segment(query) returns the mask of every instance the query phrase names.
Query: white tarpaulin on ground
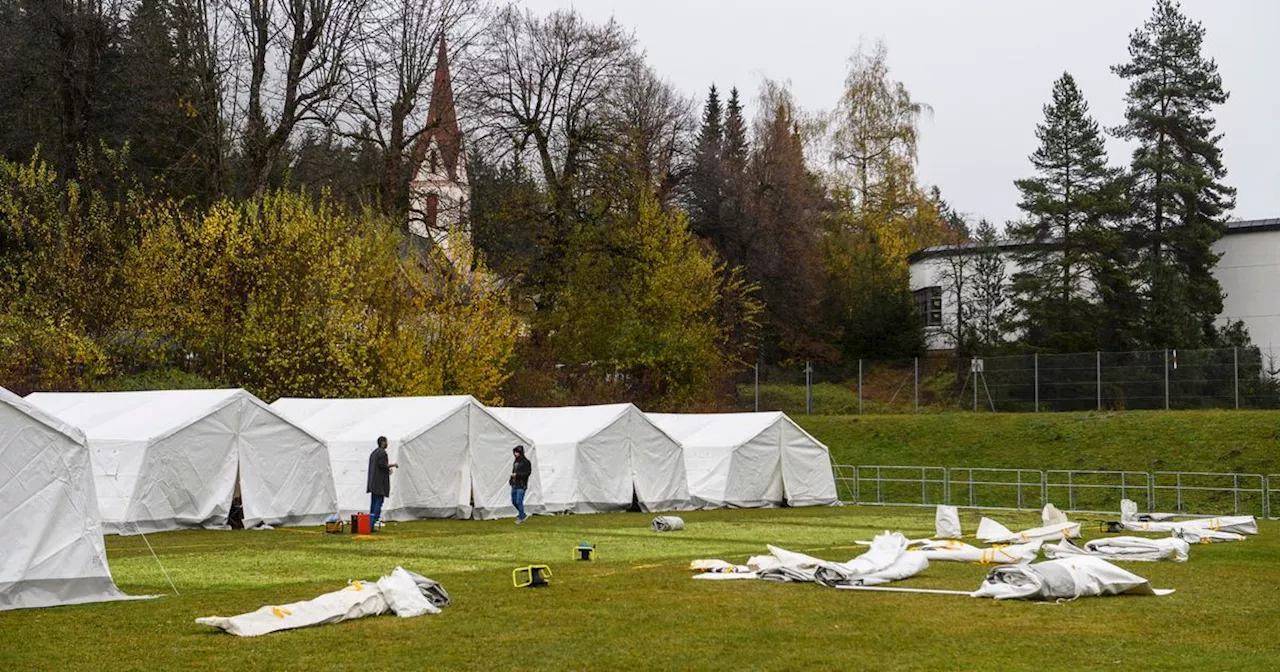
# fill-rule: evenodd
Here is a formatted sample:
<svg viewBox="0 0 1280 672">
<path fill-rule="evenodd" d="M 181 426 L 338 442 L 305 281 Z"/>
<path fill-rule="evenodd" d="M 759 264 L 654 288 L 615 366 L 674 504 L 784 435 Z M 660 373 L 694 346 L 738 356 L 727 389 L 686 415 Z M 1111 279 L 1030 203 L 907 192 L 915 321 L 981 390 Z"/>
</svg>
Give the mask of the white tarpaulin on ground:
<svg viewBox="0 0 1280 672">
<path fill-rule="evenodd" d="M 39 410 L 7 390 L 0 388 L 0 548 L 0 610 L 131 599 L 117 588 L 112 579 L 105 552 L 88 448 L 80 431 Z"/>
<path fill-rule="evenodd" d="M 1088 555 L 1112 561 L 1146 561 L 1171 560 L 1184 563 L 1188 558 L 1189 545 L 1185 540 L 1171 537 L 1153 539 L 1129 536 L 1099 538 L 1086 542 L 1082 548 L 1065 539 L 1056 544 L 1044 546 L 1045 556 L 1050 559 L 1067 558 L 1082 555 Z"/>
<path fill-rule="evenodd" d="M 541 512 L 542 497 L 538 469 L 540 458 L 534 442 L 496 417 L 471 396 L 442 396 L 345 399 L 281 398 L 271 406 L 323 439 L 327 443 L 341 514 L 369 511 L 371 501 L 367 492 L 368 462 L 379 436 L 387 436 L 390 462 L 400 465 L 391 473 L 391 491 L 383 509 L 383 519 L 399 521 L 443 517 L 490 519 L 515 516 L 509 485 L 515 445 L 523 445 L 534 466 L 526 493 L 525 506 L 528 513 Z"/>
<path fill-rule="evenodd" d="M 326 449 L 319 439 L 284 418 L 247 391 L 231 389 L 92 393 L 32 393 L 26 401 L 84 432 L 91 453 L 96 491 L 105 531 L 120 533 L 146 532 L 196 527 L 225 528 L 237 487 L 242 500 L 245 527 L 320 524 L 337 509 Z"/>
<path fill-rule="evenodd" d="M 1147 580 L 1097 557 L 1085 555 L 1031 564 L 1004 565 L 992 569 L 983 583 L 971 596 L 981 598 L 1043 600 L 1070 600 L 1082 597 L 1113 595 L 1166 595 L 1174 591 L 1153 589 Z"/>
<path fill-rule="evenodd" d="M 1206 544 L 1213 543 L 1243 541 L 1246 537 L 1240 534 L 1215 530 L 1191 528 L 1182 528 L 1172 532 L 1173 536 L 1192 544 Z"/>
<path fill-rule="evenodd" d="M 689 492 L 696 504 L 704 508 L 777 506 L 785 503 L 791 506 L 834 505 L 838 500 L 828 449 L 780 412 L 762 413 L 690 414 L 647 414 L 661 429 L 681 443 L 684 453 Z"/>
<path fill-rule="evenodd" d="M 534 441 L 538 449 L 538 459 L 533 466 L 539 473 L 543 502 L 547 512 L 589 513 L 626 510 L 636 501 L 644 512 L 691 509 L 682 448 L 679 443 L 660 429 L 637 408 L 629 404 L 535 408 L 489 407 L 493 414 Z"/>
<path fill-rule="evenodd" d="M 936 510 L 935 515 L 935 538 L 940 539 L 958 539 L 962 537 L 962 531 L 958 514 L 958 508 L 954 506 L 943 505 L 939 505 Z"/>
<path fill-rule="evenodd" d="M 1015 533 L 996 521 L 984 517 L 980 521 L 976 536 L 980 540 L 987 543 L 1023 543 L 1035 541 L 1056 541 L 1065 538 L 1074 538 L 1080 536 L 1080 523 L 1062 522 L 1030 529 Z"/>
<path fill-rule="evenodd" d="M 232 617 L 212 617 L 196 618 L 197 623 L 219 628 L 231 634 L 246 637 L 257 636 L 278 631 L 332 623 L 389 613 L 404 617 L 413 617 L 425 614 L 439 614 L 442 610 L 433 604 L 419 589 L 412 574 L 398 566 L 389 576 L 384 576 L 375 582 L 351 581 L 346 588 L 322 595 L 314 599 L 282 605 L 269 605 L 252 612 Z"/>
<path fill-rule="evenodd" d="M 1132 520 L 1120 522 L 1124 529 L 1132 531 L 1161 532 L 1170 532 L 1177 533 L 1188 530 L 1206 530 L 1212 532 L 1225 532 L 1239 534 L 1258 534 L 1256 519 L 1252 516 L 1228 516 L 1226 517 L 1193 519 L 1181 521 L 1153 521 L 1147 522 Z"/>
<path fill-rule="evenodd" d="M 913 541 L 908 551 L 920 553 L 931 561 L 951 561 L 984 564 L 1006 564 L 1032 562 L 1037 556 L 1043 542 L 1039 540 L 1027 543 L 996 546 L 989 548 L 979 548 L 958 540 L 950 539 L 941 540 L 921 540 Z"/>
<path fill-rule="evenodd" d="M 907 553 L 907 539 L 899 533 L 886 532 L 876 536 L 867 552 L 844 563 L 823 560 L 812 556 L 768 545 L 769 555 L 751 557 L 745 566 L 733 565 L 722 560 L 694 560 L 690 568 L 704 572 L 693 577 L 705 580 L 734 580 L 757 579 L 784 582 L 818 582 L 831 587 L 846 588 L 877 585 L 907 578 L 927 569 L 928 559 L 921 553 Z"/>
</svg>

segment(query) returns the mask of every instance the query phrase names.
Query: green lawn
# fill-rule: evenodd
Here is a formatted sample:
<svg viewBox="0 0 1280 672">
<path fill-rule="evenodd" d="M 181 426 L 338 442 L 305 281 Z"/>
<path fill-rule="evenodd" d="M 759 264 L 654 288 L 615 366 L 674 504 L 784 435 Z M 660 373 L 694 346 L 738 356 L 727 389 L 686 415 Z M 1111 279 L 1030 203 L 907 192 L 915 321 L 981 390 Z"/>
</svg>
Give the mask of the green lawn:
<svg viewBox="0 0 1280 672">
<path fill-rule="evenodd" d="M 652 534 L 645 513 L 539 517 L 518 528 L 509 521 L 431 521 L 397 524 L 370 538 L 321 534 L 316 528 L 226 532 L 198 531 L 158 534 L 148 537 L 183 594 L 154 600 L 0 612 L 0 669 L 207 669 L 230 670 L 309 669 L 726 669 L 812 670 L 829 669 L 1271 669 L 1280 653 L 1280 523 L 1262 523 L 1262 534 L 1241 543 L 1194 547 L 1189 563 L 1131 563 L 1128 568 L 1178 592 L 1166 598 L 1098 598 L 1057 605 L 994 602 L 963 597 L 840 591 L 815 585 L 692 581 L 688 561 L 707 556 L 741 561 L 770 543 L 841 561 L 861 552 L 853 543 L 889 528 L 917 537 L 933 533 L 933 510 L 852 507 L 686 513 L 687 529 L 678 533 Z M 339 588 L 350 578 L 375 579 L 398 564 L 441 580 L 455 600 L 442 615 L 403 620 L 389 616 L 245 639 L 194 624 L 198 616 L 238 614 L 269 603 L 288 603 Z M 108 537 L 106 546 L 120 587 L 133 594 L 167 592 L 167 586 L 140 537 Z M 900 585 L 971 590 L 980 585 L 985 567 L 941 562 Z M 551 564 L 554 585 L 540 590 L 512 588 L 510 569 L 530 563 Z M 570 561 L 572 547 L 583 540 L 598 544 L 599 559 L 590 563 Z M 1037 522 L 1036 515 L 1000 513 L 993 516 L 1015 528 Z M 966 532 L 975 529 L 978 513 L 962 512 Z"/>
<path fill-rule="evenodd" d="M 969 413 L 820 416 L 793 416 L 796 421 L 831 448 L 833 462 L 846 464 L 1051 469 L 1280 473 L 1280 411 L 1145 411 L 1070 413 Z"/>
</svg>

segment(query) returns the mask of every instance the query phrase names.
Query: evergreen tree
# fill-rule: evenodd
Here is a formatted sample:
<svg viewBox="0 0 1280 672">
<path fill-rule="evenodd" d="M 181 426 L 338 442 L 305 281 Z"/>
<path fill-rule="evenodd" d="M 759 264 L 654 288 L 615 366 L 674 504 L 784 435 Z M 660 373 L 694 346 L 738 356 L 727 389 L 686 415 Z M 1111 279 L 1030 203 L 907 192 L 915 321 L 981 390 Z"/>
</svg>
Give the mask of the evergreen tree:
<svg viewBox="0 0 1280 672">
<path fill-rule="evenodd" d="M 1135 212 L 1130 224 L 1131 244 L 1139 250 L 1140 284 L 1143 288 L 1141 326 L 1143 339 L 1148 347 L 1202 347 L 1219 341 L 1214 323 L 1222 308 L 1222 290 L 1211 272 L 1219 257 L 1210 246 L 1223 235 L 1228 212 L 1234 207 L 1235 190 L 1223 183 L 1226 173 L 1210 107 L 1225 103 L 1228 98 L 1215 62 L 1200 54 L 1205 31 L 1201 24 L 1188 19 L 1174 0 L 1157 0 L 1152 18 L 1130 36 L 1130 63 L 1114 66 L 1112 71 L 1129 82 L 1125 124 L 1115 130 L 1120 137 L 1137 143 L 1131 166 Z"/>
<path fill-rule="evenodd" d="M 720 250 L 723 257 L 732 265 L 742 264 L 745 258 L 746 236 L 747 199 L 749 191 L 747 173 L 750 149 L 747 136 L 747 128 L 738 89 L 733 87 L 725 111 L 721 169 L 724 188 L 724 198 L 722 203 L 720 219 L 723 244 Z"/>
<path fill-rule="evenodd" d="M 1104 142 L 1097 123 L 1088 115 L 1088 106 L 1070 74 L 1065 72 L 1054 84 L 1052 103 L 1044 107 L 1045 121 L 1035 129 L 1040 146 L 1030 158 L 1037 176 L 1014 182 L 1023 196 L 1019 205 L 1028 219 L 1010 228 L 1010 237 L 1030 243 L 1017 257 L 1022 270 L 1013 277 L 1014 304 L 1019 311 L 1024 343 L 1058 352 L 1071 352 L 1096 348 L 1094 276 L 1099 254 L 1093 242 L 1106 220 L 1123 212 L 1123 200 L 1119 198 L 1117 171 L 1108 166 Z"/>
<path fill-rule="evenodd" d="M 722 167 L 722 151 L 724 132 L 722 121 L 724 113 L 716 86 L 712 84 L 704 109 L 694 154 L 692 175 L 690 181 L 690 224 L 694 233 L 710 240 L 717 249 L 723 248 L 722 230 L 720 221 L 724 198 L 724 173 Z"/>
</svg>

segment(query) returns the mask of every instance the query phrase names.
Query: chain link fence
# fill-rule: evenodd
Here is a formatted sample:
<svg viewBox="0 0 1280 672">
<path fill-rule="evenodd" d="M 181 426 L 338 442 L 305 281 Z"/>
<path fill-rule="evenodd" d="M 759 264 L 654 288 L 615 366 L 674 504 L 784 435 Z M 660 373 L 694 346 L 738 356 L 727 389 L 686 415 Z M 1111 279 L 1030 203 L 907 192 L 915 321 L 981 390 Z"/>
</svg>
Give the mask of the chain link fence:
<svg viewBox="0 0 1280 672">
<path fill-rule="evenodd" d="M 1251 347 L 1199 350 L 1171 350 L 1015 355 L 972 359 L 941 355 L 901 360 L 860 360 L 833 365 L 803 363 L 793 366 L 757 366 L 747 370 L 736 382 L 737 402 L 739 409 L 829 415 L 969 410 L 976 412 L 1021 412 L 1237 408 L 1280 409 L 1280 363 L 1271 350 Z"/>
</svg>

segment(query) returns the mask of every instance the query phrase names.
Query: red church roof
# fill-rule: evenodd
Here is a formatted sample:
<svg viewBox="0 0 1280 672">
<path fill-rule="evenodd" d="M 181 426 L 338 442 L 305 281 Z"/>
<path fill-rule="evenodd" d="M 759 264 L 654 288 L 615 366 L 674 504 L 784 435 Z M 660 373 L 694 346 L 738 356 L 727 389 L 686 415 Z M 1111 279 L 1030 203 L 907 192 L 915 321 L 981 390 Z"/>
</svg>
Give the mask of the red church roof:
<svg viewBox="0 0 1280 672">
<path fill-rule="evenodd" d="M 443 34 L 439 42 L 439 49 L 427 124 L 417 141 L 412 155 L 415 168 L 419 167 L 426 158 L 427 148 L 434 139 L 440 150 L 439 158 L 451 179 L 457 180 L 457 168 L 462 150 L 462 134 L 458 125 L 448 65 L 447 51 Z"/>
</svg>

